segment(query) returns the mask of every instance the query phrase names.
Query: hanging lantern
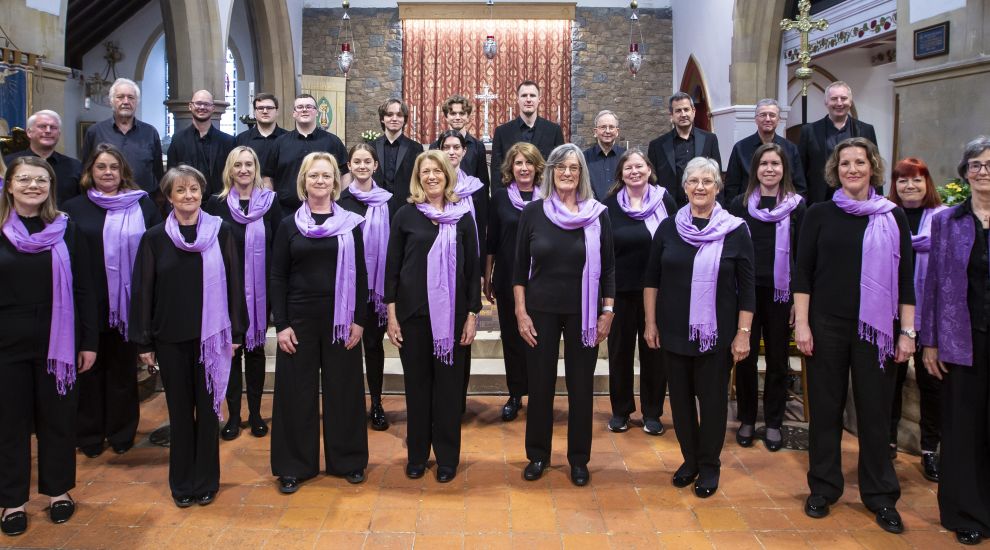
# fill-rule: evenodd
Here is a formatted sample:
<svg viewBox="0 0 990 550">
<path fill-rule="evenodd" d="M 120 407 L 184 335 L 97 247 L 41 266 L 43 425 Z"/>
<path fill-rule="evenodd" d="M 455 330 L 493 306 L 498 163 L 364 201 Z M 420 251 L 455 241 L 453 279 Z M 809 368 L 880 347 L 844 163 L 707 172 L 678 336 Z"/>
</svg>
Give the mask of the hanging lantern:
<svg viewBox="0 0 990 550">
<path fill-rule="evenodd" d="M 498 45 L 493 35 L 488 35 L 485 40 L 483 44 L 483 54 L 489 61 L 495 58 L 498 52 Z"/>
<path fill-rule="evenodd" d="M 337 63 L 340 70 L 346 77 L 352 65 L 354 58 L 354 56 L 350 49 L 350 44 L 345 42 L 341 44 L 341 51 L 337 57 Z"/>
<path fill-rule="evenodd" d="M 349 0 L 343 0 L 342 5 L 344 12 L 341 21 L 339 37 L 341 41 L 340 48 L 340 52 L 337 56 L 337 64 L 346 79 L 354 61 L 355 56 L 352 50 L 352 45 L 354 41 L 350 23 L 350 17 L 347 11 L 350 5 Z"/>
<path fill-rule="evenodd" d="M 641 26 L 637 12 L 638 4 L 635 0 L 629 3 L 632 10 L 630 17 L 630 34 L 629 53 L 626 57 L 626 65 L 634 79 L 642 66 L 643 57 L 640 51 L 640 44 L 644 43 Z M 639 42 L 636 42 L 634 36 L 638 31 L 639 37 Z"/>
<path fill-rule="evenodd" d="M 634 78 L 640 70 L 642 63 L 642 56 L 639 52 L 639 43 L 631 43 L 629 47 L 630 51 L 626 58 L 627 67 Z"/>
</svg>

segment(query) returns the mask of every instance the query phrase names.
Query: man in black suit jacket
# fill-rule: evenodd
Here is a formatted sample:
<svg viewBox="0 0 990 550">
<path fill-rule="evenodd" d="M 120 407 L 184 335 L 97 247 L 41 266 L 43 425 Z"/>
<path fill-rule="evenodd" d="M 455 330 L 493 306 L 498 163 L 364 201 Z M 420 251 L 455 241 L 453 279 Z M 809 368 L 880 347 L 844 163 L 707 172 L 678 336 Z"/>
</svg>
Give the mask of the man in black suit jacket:
<svg viewBox="0 0 990 550">
<path fill-rule="evenodd" d="M 404 128 L 409 116 L 408 106 L 399 99 L 388 99 L 378 109 L 380 123 L 384 133 L 373 144 L 379 160 L 378 167 L 373 176 L 374 181 L 380 186 L 393 194 L 390 204 L 390 212 L 395 213 L 406 201 L 410 194 L 409 186 L 416 157 L 423 152 L 423 146 L 403 133 Z"/>
<path fill-rule="evenodd" d="M 681 184 L 684 168 L 691 159 L 697 157 L 713 158 L 722 167 L 717 138 L 715 134 L 694 127 L 695 110 L 693 98 L 685 92 L 677 92 L 669 98 L 669 110 L 674 129 L 650 142 L 648 149 L 648 157 L 655 169 L 658 180 L 675 199 L 679 208 L 687 203 L 687 197 Z"/>
<path fill-rule="evenodd" d="M 727 204 L 736 196 L 745 192 L 748 184 L 753 154 L 761 145 L 772 142 L 777 144 L 784 150 L 793 185 L 800 195 L 806 195 L 805 177 L 797 147 L 785 138 L 776 133 L 780 118 L 779 102 L 770 98 L 757 101 L 755 113 L 757 132 L 741 140 L 734 145 L 727 165 L 723 200 Z"/>
<path fill-rule="evenodd" d="M 167 168 L 172 168 L 181 164 L 187 165 L 197 169 L 205 176 L 207 183 L 207 191 L 202 198 L 204 204 L 210 195 L 219 193 L 223 188 L 222 176 L 227 157 L 235 145 L 235 138 L 213 126 L 212 119 L 215 107 L 213 96 L 209 91 L 199 90 L 193 94 L 188 106 L 193 117 L 191 125 L 175 133 L 167 151 Z"/>
<path fill-rule="evenodd" d="M 517 87 L 517 102 L 519 109 L 519 117 L 497 127 L 493 139 L 490 171 L 493 190 L 502 187 L 500 179 L 501 166 L 509 149 L 520 140 L 535 145 L 545 159 L 555 147 L 564 144 L 563 134 L 560 126 L 536 115 L 540 99 L 540 91 L 536 82 L 527 79 Z"/>
<path fill-rule="evenodd" d="M 808 204 L 830 200 L 834 190 L 827 185 L 824 176 L 825 165 L 836 144 L 847 138 L 856 137 L 863 137 L 876 144 L 877 140 L 873 126 L 854 118 L 849 114 L 853 104 L 851 88 L 845 82 L 837 81 L 825 88 L 825 105 L 829 113 L 820 120 L 802 126 L 798 147 L 800 158 L 805 171 L 808 190 L 806 197 Z"/>
<path fill-rule="evenodd" d="M 468 99 L 461 95 L 455 94 L 446 99 L 441 108 L 449 129 L 459 132 L 465 139 L 466 143 L 465 152 L 461 160 L 459 167 L 465 174 L 476 177 L 488 188 L 490 187 L 490 179 L 485 144 L 469 133 L 466 128 L 469 119 L 473 111 L 473 106 Z M 437 149 L 437 143 L 430 143 L 429 149 Z"/>
</svg>

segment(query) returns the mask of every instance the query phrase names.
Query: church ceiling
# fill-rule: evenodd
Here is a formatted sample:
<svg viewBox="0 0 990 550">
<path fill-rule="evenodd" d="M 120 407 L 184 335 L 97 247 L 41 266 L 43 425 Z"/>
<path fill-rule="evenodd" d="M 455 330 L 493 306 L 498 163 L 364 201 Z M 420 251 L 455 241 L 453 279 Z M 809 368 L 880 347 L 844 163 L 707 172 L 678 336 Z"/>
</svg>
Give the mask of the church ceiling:
<svg viewBox="0 0 990 550">
<path fill-rule="evenodd" d="M 150 2 L 150 0 L 68 0 L 66 32 L 66 48 L 65 57 L 67 66 L 82 69 L 84 54 L 100 44 L 117 28 Z"/>
</svg>

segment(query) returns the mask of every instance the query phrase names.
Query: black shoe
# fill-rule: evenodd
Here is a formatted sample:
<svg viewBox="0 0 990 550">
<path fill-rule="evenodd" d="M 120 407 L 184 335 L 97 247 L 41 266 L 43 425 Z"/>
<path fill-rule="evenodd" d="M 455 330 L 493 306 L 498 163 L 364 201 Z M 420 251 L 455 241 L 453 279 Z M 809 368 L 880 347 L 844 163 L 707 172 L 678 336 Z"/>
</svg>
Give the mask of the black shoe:
<svg viewBox="0 0 990 550">
<path fill-rule="evenodd" d="M 607 425 L 607 429 L 612 432 L 617 433 L 621 433 L 625 432 L 629 429 L 628 424 L 628 416 L 613 415 L 609 421 Z"/>
<path fill-rule="evenodd" d="M 406 465 L 405 472 L 407 477 L 411 479 L 418 479 L 423 477 L 425 473 L 426 469 L 426 464 L 410 464 L 412 463 Z"/>
<path fill-rule="evenodd" d="M 383 431 L 388 429 L 389 423 L 385 414 L 383 407 L 380 402 L 373 402 L 369 417 L 372 429 L 378 431 Z"/>
<path fill-rule="evenodd" d="M 776 452 L 780 450 L 783 446 L 783 436 L 778 440 L 772 440 L 764 437 L 764 443 L 767 450 L 771 452 Z"/>
<path fill-rule="evenodd" d="M 249 419 L 249 423 L 251 428 L 251 432 L 253 436 L 258 438 L 266 436 L 269 432 L 269 428 L 266 422 L 259 416 L 257 417 L 253 417 Z"/>
<path fill-rule="evenodd" d="M 180 508 L 188 508 L 194 504 L 196 499 L 192 496 L 179 496 L 173 495 L 173 500 L 175 505 Z"/>
<path fill-rule="evenodd" d="M 830 504 L 826 498 L 820 495 L 811 494 L 806 500 L 804 510 L 806 515 L 815 519 L 820 519 L 829 515 L 830 511 Z"/>
<path fill-rule="evenodd" d="M 876 511 L 876 521 L 879 526 L 886 531 L 895 534 L 901 534 L 904 530 L 904 526 L 900 516 L 894 507 L 884 507 Z"/>
<path fill-rule="evenodd" d="M 353 484 L 359 484 L 365 481 L 365 473 L 363 469 L 359 469 L 346 474 L 344 476 L 348 483 Z"/>
<path fill-rule="evenodd" d="M 71 497 L 67 495 L 69 500 L 61 500 L 51 503 L 48 508 L 49 516 L 52 522 L 56 524 L 64 523 L 71 518 L 75 511 L 75 504 Z"/>
<path fill-rule="evenodd" d="M 215 500 L 218 491 L 210 491 L 206 493 L 197 497 L 196 499 L 197 503 L 201 506 L 206 506 L 210 504 Z"/>
<path fill-rule="evenodd" d="M 130 450 L 133 446 L 133 441 L 122 443 L 112 443 L 111 447 L 114 453 L 121 455 L 125 453 Z"/>
<path fill-rule="evenodd" d="M 291 494 L 297 492 L 300 486 L 300 481 L 298 478 L 286 476 L 278 477 L 279 487 L 279 491 L 284 494 Z"/>
<path fill-rule="evenodd" d="M 955 533 L 957 541 L 961 544 L 966 545 L 978 545 L 982 540 L 981 532 L 977 531 L 957 530 Z"/>
<path fill-rule="evenodd" d="M 738 429 L 735 434 L 735 438 L 738 444 L 742 447 L 748 448 L 752 446 L 754 437 L 753 435 L 755 431 L 751 425 L 751 431 L 748 436 L 742 435 Z"/>
<path fill-rule="evenodd" d="M 662 422 L 657 418 L 644 418 L 643 421 L 644 422 L 643 429 L 644 432 L 650 435 L 658 436 L 663 434 L 665 432 L 665 428 Z"/>
<path fill-rule="evenodd" d="M 576 465 L 571 467 L 570 477 L 573 484 L 580 487 L 586 486 L 590 480 L 590 473 L 587 466 L 578 466 Z"/>
<path fill-rule="evenodd" d="M 231 417 L 221 430 L 221 438 L 226 441 L 231 441 L 237 438 L 240 433 L 240 419 Z"/>
<path fill-rule="evenodd" d="M 717 492 L 718 486 L 717 479 L 713 485 L 707 484 L 702 484 L 700 479 L 694 483 L 694 489 L 695 495 L 699 498 L 705 499 L 710 497 Z"/>
<path fill-rule="evenodd" d="M 514 397 L 510 396 L 502 409 L 501 415 L 502 421 L 507 422 L 511 421 L 517 418 L 519 410 L 522 408 L 522 397 Z"/>
<path fill-rule="evenodd" d="M 436 477 L 437 482 L 442 483 L 447 483 L 453 480 L 456 476 L 456 467 L 446 466 L 437 466 Z"/>
<path fill-rule="evenodd" d="M 23 511 L 17 511 L 9 514 L 0 521 L 0 529 L 4 535 L 11 536 L 17 536 L 23 534 L 27 528 L 27 514 Z"/>
<path fill-rule="evenodd" d="M 672 483 L 675 487 L 683 488 L 694 482 L 698 475 L 698 471 L 688 471 L 683 464 L 675 473 L 672 479 Z"/>
<path fill-rule="evenodd" d="M 83 453 L 83 454 L 89 458 L 95 458 L 101 455 L 104 451 L 104 447 L 102 442 L 98 444 L 83 446 L 79 448 Z"/>
<path fill-rule="evenodd" d="M 939 463 L 939 458 L 937 454 L 933 453 L 923 453 L 922 458 L 923 476 L 928 480 L 937 483 L 939 480 L 939 471 L 938 467 Z"/>
<path fill-rule="evenodd" d="M 524 479 L 528 481 L 535 481 L 541 478 L 544 473 L 549 466 L 549 461 L 536 460 L 538 461 L 530 461 L 524 470 L 523 475 Z"/>
</svg>

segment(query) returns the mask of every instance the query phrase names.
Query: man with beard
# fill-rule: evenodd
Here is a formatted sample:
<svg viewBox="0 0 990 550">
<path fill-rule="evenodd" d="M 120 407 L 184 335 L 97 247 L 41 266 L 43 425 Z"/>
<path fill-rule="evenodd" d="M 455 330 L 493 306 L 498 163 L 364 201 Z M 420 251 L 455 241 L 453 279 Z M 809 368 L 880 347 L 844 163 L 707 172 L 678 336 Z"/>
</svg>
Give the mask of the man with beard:
<svg viewBox="0 0 990 550">
<path fill-rule="evenodd" d="M 669 111 L 673 129 L 650 142 L 648 152 L 649 161 L 654 165 L 659 182 L 671 193 L 679 207 L 686 205 L 688 200 L 681 183 L 684 168 L 690 160 L 696 157 L 711 158 L 717 162 L 721 170 L 722 166 L 717 138 L 715 134 L 696 128 L 694 122 L 696 112 L 692 97 L 683 91 L 672 95 L 669 100 Z"/>
<path fill-rule="evenodd" d="M 213 95 L 205 90 L 199 90 L 193 94 L 188 107 L 193 118 L 191 125 L 175 133 L 167 152 L 167 169 L 183 164 L 196 168 L 207 178 L 207 193 L 203 194 L 203 203 L 212 195 L 217 194 L 223 189 L 222 174 L 227 157 L 234 146 L 234 138 L 213 126 L 212 119 L 215 108 Z"/>
</svg>

